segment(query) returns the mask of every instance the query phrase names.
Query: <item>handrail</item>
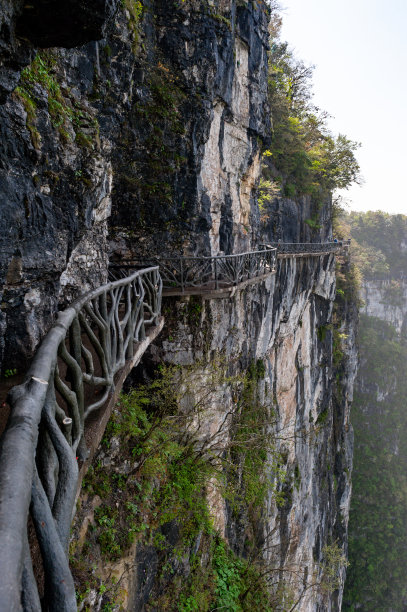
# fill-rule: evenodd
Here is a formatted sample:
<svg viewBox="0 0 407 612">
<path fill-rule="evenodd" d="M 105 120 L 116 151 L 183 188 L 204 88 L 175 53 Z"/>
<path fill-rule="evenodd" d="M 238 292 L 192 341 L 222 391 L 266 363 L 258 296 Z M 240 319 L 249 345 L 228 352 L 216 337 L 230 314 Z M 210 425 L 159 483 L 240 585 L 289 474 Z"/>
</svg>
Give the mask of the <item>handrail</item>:
<svg viewBox="0 0 407 612">
<path fill-rule="evenodd" d="M 289 255 L 326 254 L 340 250 L 349 246 L 351 240 L 344 240 L 319 243 L 288 243 L 276 242 L 259 245 L 260 250 L 243 252 L 238 254 L 210 256 L 183 256 L 171 257 L 154 256 L 144 260 L 127 260 L 110 266 L 110 273 L 113 278 L 121 274 L 127 274 L 129 269 L 134 269 L 153 263 L 159 265 L 163 283 L 163 288 L 169 295 L 196 292 L 209 293 L 238 285 L 246 281 L 257 278 L 276 271 L 276 263 L 278 256 Z"/>
<path fill-rule="evenodd" d="M 11 390 L 8 400 L 11 407 L 10 418 L 1 440 L 0 505 L 0 612 L 15 612 L 25 609 L 36 612 L 42 609 L 58 612 L 72 612 L 77 609 L 74 585 L 68 562 L 68 540 L 78 482 L 78 460 L 86 459 L 85 422 L 88 416 L 105 404 L 115 386 L 114 377 L 134 355 L 134 343 L 145 339 L 145 325 L 157 325 L 161 307 L 162 283 L 157 265 L 133 273 L 125 278 L 107 284 L 81 297 L 60 314 L 41 344 L 23 383 Z M 35 528 L 44 570 L 44 600 L 41 604 L 31 560 L 27 529 L 29 511 Z"/>
<path fill-rule="evenodd" d="M 267 245 L 259 245 L 262 246 L 269 246 L 277 249 L 277 255 L 294 254 L 308 254 L 306 253 L 315 254 L 327 254 L 345 248 L 349 247 L 351 240 L 342 240 L 340 241 L 334 241 L 317 243 L 313 242 L 302 243 L 298 242 L 293 243 L 283 242 L 272 242 Z"/>
<path fill-rule="evenodd" d="M 198 257 L 194 256 L 178 257 L 158 257 L 148 258 L 149 262 L 158 264 L 163 281 L 163 290 L 169 290 L 180 289 L 183 294 L 187 289 L 200 288 L 210 290 L 216 290 L 236 286 L 243 282 L 275 271 L 277 251 L 276 247 L 267 247 L 261 250 L 229 255 L 205 256 Z M 147 261 L 129 261 L 110 266 L 113 275 L 118 271 L 145 265 Z"/>
</svg>

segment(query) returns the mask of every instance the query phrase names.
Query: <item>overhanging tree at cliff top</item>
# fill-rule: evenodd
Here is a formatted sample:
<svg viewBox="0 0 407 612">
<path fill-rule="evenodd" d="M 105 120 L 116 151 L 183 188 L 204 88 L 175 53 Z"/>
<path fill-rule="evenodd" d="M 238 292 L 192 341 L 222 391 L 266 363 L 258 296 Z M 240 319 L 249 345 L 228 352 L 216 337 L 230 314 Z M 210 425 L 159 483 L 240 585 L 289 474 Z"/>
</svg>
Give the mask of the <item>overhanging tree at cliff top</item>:
<svg viewBox="0 0 407 612">
<path fill-rule="evenodd" d="M 277 172 L 277 181 L 282 182 L 284 195 L 291 196 L 308 194 L 318 197 L 338 189 L 345 189 L 353 183 L 361 183 L 360 168 L 355 156 L 355 152 L 361 144 L 349 139 L 344 135 L 333 136 L 327 126 L 329 116 L 312 103 L 312 86 L 311 82 L 313 66 L 306 66 L 302 61 L 295 58 L 287 43 L 280 40 L 281 19 L 278 12 L 278 6 L 273 2 L 270 27 L 271 45 L 269 60 L 269 100 L 272 116 L 273 129 L 271 146 L 264 154 L 267 161 Z"/>
</svg>

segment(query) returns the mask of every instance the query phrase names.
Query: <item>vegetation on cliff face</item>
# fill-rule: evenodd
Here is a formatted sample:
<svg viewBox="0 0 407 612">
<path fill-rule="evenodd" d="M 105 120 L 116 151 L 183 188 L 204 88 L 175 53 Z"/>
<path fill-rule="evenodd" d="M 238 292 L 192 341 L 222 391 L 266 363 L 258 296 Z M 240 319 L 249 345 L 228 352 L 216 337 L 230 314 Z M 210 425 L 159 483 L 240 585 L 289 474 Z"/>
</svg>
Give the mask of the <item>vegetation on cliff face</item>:
<svg viewBox="0 0 407 612">
<path fill-rule="evenodd" d="M 272 427 L 275 420 L 271 389 L 263 399 L 258 394 L 265 374 L 263 362 L 254 362 L 243 376 L 226 376 L 225 365 L 218 361 L 205 378 L 196 378 L 196 368 L 161 368 L 158 378 L 123 395 L 108 425 L 101 449 L 84 481 L 77 514 L 71 548 L 71 562 L 76 580 L 78 601 L 82 610 L 90 611 L 96 600 L 102 611 L 127 609 L 129 603 L 126 580 L 132 573 L 136 575 L 138 598 L 133 604 L 138 609 L 183 612 L 208 612 L 215 609 L 225 609 L 236 612 L 290 610 L 297 606 L 302 597 L 294 596 L 281 573 L 281 567 L 267 564 L 261 551 L 264 540 L 261 527 L 266 500 L 282 505 L 300 475 L 287 473 L 284 457 L 276 451 Z M 340 584 L 340 569 L 345 562 L 341 546 L 334 541 L 323 549 L 323 581 L 316 577 L 308 587 L 327 593 L 333 592 Z M 216 521 L 226 502 L 232 523 L 238 524 L 244 553 L 238 555 L 222 536 Z M 211 411 L 221 389 L 233 393 L 231 413 L 223 414 L 215 430 L 207 422 L 215 417 Z M 284 570 L 289 582 L 292 577 L 301 567 Z M 123 559 L 132 559 L 127 566 Z"/>
<path fill-rule="evenodd" d="M 89 593 L 98 592 L 105 611 L 112 605 L 120 605 L 125 598 L 117 575 L 103 576 L 103 564 L 120 561 L 135 541 L 139 548 L 155 550 L 155 567 L 146 569 L 156 583 L 145 609 L 177 610 L 181 612 L 210 610 L 219 606 L 238 611 L 254 609 L 273 610 L 282 593 L 272 594 L 268 590 L 270 578 L 256 552 L 255 523 L 267 498 L 273 492 L 277 503 L 282 498 L 281 488 L 285 479 L 284 460 L 275 450 L 270 430 L 274 417 L 269 407 L 258 400 L 256 385 L 265 368 L 260 362 L 252 365 L 246 376 L 226 377 L 225 368 L 219 363 L 206 378 L 198 381 L 194 373 L 196 368 L 185 369 L 181 379 L 181 369 L 161 368 L 160 376 L 150 384 L 133 390 L 122 398 L 107 428 L 101 452 L 86 476 L 83 486 L 82 505 L 77 520 L 78 525 L 86 512 L 90 513 L 86 535 L 73 541 L 71 552 L 78 588 L 78 598 L 85 610 L 89 609 Z M 219 491 L 239 520 L 246 516 L 245 558 L 238 558 L 216 532 L 208 506 L 207 495 Z M 216 395 L 219 385 L 228 385 L 235 397 L 234 406 L 229 415 L 223 415 L 216 431 L 206 432 L 206 419 L 210 418 L 210 404 L 218 400 Z M 233 421 L 231 438 L 224 420 Z"/>
<path fill-rule="evenodd" d="M 81 147 L 93 149 L 97 140 L 98 122 L 92 115 L 89 108 L 85 108 L 71 93 L 68 88 L 62 89 L 59 82 L 60 78 L 57 73 L 57 56 L 48 50 L 39 52 L 30 65 L 23 69 L 19 85 L 14 92 L 22 101 L 27 114 L 26 125 L 30 132 L 33 146 L 39 150 L 41 145 L 41 137 L 37 125 L 37 107 L 39 103 L 39 98 L 45 90 L 48 104 L 48 110 L 52 125 L 57 131 L 64 144 L 73 140 Z"/>
<path fill-rule="evenodd" d="M 282 187 L 282 193 L 289 197 L 308 194 L 318 200 L 335 190 L 346 188 L 355 182 L 360 182 L 360 169 L 354 153 L 360 145 L 343 135 L 333 136 L 328 128 L 327 122 L 329 115 L 321 110 L 312 103 L 312 85 L 311 81 L 313 69 L 297 59 L 287 43 L 280 40 L 281 19 L 276 6 L 272 12 L 271 27 L 271 47 L 269 59 L 269 101 L 272 114 L 273 129 L 271 146 L 264 152 L 265 174 L 262 186 L 262 192 L 270 188 L 269 181 L 273 182 Z"/>
</svg>

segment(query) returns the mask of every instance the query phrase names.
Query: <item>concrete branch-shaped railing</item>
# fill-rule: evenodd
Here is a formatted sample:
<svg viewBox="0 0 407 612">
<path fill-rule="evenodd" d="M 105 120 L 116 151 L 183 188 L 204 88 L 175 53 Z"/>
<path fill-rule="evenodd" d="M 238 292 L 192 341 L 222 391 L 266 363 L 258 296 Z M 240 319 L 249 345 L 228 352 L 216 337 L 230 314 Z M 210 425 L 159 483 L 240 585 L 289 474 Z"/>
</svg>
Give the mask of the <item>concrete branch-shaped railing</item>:
<svg viewBox="0 0 407 612">
<path fill-rule="evenodd" d="M 176 290 L 181 294 L 198 288 L 202 293 L 220 290 L 238 285 L 247 281 L 261 277 L 275 271 L 276 267 L 276 247 L 266 247 L 262 250 L 231 255 L 222 255 L 211 257 L 154 257 L 147 261 L 159 265 L 163 283 L 163 288 L 167 293 Z M 146 265 L 146 261 L 129 261 L 116 265 L 112 265 L 112 274 L 125 273 L 127 269 Z"/>
<path fill-rule="evenodd" d="M 350 240 L 345 240 L 341 241 L 337 241 L 318 243 L 297 243 L 277 242 L 273 242 L 266 245 L 260 245 L 263 247 L 268 246 L 268 247 L 277 249 L 277 256 L 291 255 L 294 256 L 316 255 L 327 254 L 339 251 L 345 248 L 348 248 L 350 244 Z"/>
<path fill-rule="evenodd" d="M 68 562 L 68 542 L 78 481 L 78 461 L 86 459 L 85 420 L 105 404 L 115 387 L 115 376 L 132 358 L 136 343 L 144 340 L 146 326 L 159 324 L 162 283 L 157 267 L 150 267 L 90 292 L 62 312 L 37 351 L 24 383 L 14 388 L 9 394 L 10 418 L 1 441 L 0 456 L 0 612 L 12 612 L 23 610 L 36 611 L 71 612 L 76 610 L 75 590 Z M 42 560 L 44 578 L 42 602 L 39 594 L 31 560 L 27 523 L 29 514 L 34 525 Z"/>
</svg>

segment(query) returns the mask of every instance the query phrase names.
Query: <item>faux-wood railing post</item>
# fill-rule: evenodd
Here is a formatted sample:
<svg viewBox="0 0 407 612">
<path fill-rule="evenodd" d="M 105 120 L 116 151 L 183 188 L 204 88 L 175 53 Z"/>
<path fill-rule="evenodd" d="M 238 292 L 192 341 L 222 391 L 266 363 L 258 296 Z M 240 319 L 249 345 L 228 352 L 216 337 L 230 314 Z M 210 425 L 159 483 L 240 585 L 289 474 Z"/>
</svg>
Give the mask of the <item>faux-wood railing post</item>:
<svg viewBox="0 0 407 612">
<path fill-rule="evenodd" d="M 235 286 L 238 284 L 238 267 L 241 260 L 241 256 L 237 256 L 232 260 L 233 262 L 232 266 L 234 278 L 233 283 Z"/>
</svg>

